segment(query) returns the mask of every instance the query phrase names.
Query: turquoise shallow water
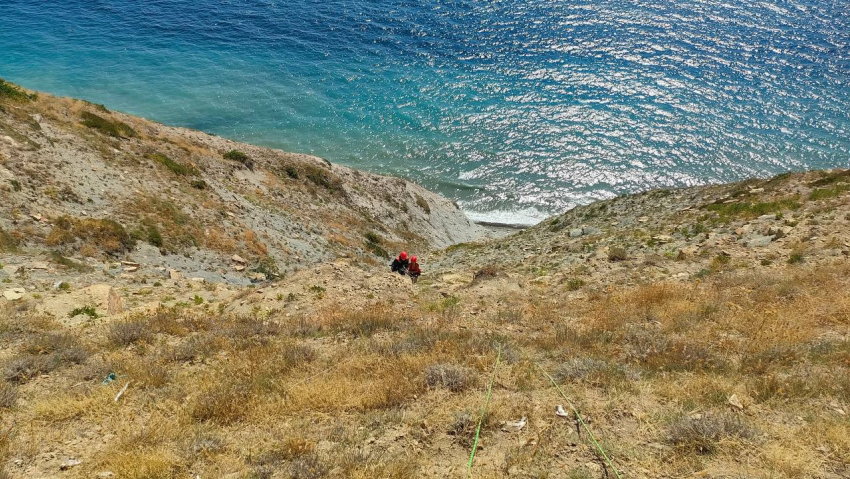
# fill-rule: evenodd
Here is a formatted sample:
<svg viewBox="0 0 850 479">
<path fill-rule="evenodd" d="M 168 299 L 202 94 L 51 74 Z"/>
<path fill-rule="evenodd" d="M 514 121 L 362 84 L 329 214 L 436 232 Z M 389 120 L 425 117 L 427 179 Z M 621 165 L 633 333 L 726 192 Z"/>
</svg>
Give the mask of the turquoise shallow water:
<svg viewBox="0 0 850 479">
<path fill-rule="evenodd" d="M 354 0 L 307 1 L 89 1 L 43 2 L 0 0 L 0 76 L 34 89 L 87 99 L 119 110 L 252 143 L 313 154 L 356 167 L 408 177 L 453 198 L 475 219 L 529 223 L 582 202 L 647 188 L 693 185 L 801 169 L 850 165 L 850 4 L 843 0 L 725 2 L 716 0 L 621 1 L 607 0 L 446 1 Z"/>
</svg>

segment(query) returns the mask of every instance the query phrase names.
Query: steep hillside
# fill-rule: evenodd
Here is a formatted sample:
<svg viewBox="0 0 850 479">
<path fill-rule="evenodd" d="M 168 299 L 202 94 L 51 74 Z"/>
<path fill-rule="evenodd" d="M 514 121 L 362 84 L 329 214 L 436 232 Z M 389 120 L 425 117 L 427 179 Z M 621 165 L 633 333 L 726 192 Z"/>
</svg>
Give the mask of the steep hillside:
<svg viewBox="0 0 850 479">
<path fill-rule="evenodd" d="M 197 132 L 166 127 L 76 101 L 37 95 L 0 83 L 0 147 L 3 202 L 0 217 L 0 478 L 495 478 L 850 478 L 850 170 L 798 173 L 734 184 L 647 192 L 581 206 L 509 237 L 488 239 L 448 201 L 401 180 L 361 173 L 312 158 L 237 144 Z M 387 270 L 385 252 L 403 247 L 422 256 L 424 273 L 418 284 Z"/>
<path fill-rule="evenodd" d="M 284 273 L 345 255 L 367 263 L 388 261 L 389 251 L 403 244 L 423 248 L 444 246 L 480 237 L 484 233 L 448 200 L 403 180 L 360 172 L 313 157 L 240 144 L 195 131 L 168 127 L 115 112 L 85 102 L 30 93 L 3 82 L 0 108 L 0 229 L 26 251 L 41 253 L 48 250 L 79 259 L 121 259 L 150 265 L 174 267 L 187 275 L 235 283 L 247 283 L 249 272 Z M 244 259 L 244 271 L 235 271 L 231 259 L 234 254 Z"/>
</svg>

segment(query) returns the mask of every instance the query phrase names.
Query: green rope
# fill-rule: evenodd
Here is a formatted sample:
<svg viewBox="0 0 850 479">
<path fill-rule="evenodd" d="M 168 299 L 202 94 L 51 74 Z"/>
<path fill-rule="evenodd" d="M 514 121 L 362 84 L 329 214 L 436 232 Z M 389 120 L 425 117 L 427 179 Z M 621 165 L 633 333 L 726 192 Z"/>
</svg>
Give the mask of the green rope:
<svg viewBox="0 0 850 479">
<path fill-rule="evenodd" d="M 573 411 L 580 424 L 585 430 L 596 448 L 601 455 L 614 472 L 615 476 L 619 479 L 623 479 L 616 467 L 598 442 L 590 429 L 584 421 L 578 411 L 573 404 L 567 397 L 563 391 L 553 378 L 537 364 L 538 369 L 547 377 L 570 407 Z"/>
<path fill-rule="evenodd" d="M 467 478 L 471 477 L 474 458 L 479 440 L 481 428 L 490 400 L 497 369 L 500 361 L 501 353 L 501 346 L 499 343 L 497 357 L 495 362 L 484 405 L 482 408 L 469 460 Z"/>
</svg>

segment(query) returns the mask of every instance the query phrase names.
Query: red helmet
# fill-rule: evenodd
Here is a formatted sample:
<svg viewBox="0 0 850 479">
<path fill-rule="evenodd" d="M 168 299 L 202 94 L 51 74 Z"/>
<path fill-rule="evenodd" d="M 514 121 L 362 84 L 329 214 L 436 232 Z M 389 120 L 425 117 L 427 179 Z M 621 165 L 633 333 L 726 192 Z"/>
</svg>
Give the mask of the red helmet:
<svg viewBox="0 0 850 479">
<path fill-rule="evenodd" d="M 404 251 L 402 251 L 399 256 L 399 257 L 401 260 L 405 260 L 408 259 L 408 254 Z"/>
<path fill-rule="evenodd" d="M 414 263 L 417 262 L 417 258 L 416 256 L 412 256 L 410 259 L 410 261 Z"/>
</svg>

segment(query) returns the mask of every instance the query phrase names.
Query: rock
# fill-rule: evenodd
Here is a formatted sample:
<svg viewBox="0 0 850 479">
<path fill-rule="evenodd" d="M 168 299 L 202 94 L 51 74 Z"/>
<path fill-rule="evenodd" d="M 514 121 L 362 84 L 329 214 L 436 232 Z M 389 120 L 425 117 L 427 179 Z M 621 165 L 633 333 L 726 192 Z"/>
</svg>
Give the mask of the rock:
<svg viewBox="0 0 850 479">
<path fill-rule="evenodd" d="M 757 194 L 762 193 L 766 190 L 763 188 L 754 188 L 749 191 L 750 194 Z"/>
<path fill-rule="evenodd" d="M 777 219 L 777 215 L 774 213 L 770 214 L 768 214 L 762 215 L 757 218 L 760 220 L 775 220 Z"/>
<path fill-rule="evenodd" d="M 245 270 L 246 268 L 246 266 L 242 264 L 235 264 L 233 268 L 234 270 L 240 272 Z"/>
<path fill-rule="evenodd" d="M 668 235 L 657 235 L 652 237 L 652 239 L 661 244 L 664 244 L 669 243 L 673 241 L 672 237 Z"/>
<path fill-rule="evenodd" d="M 583 232 L 581 228 L 577 228 L 570 230 L 569 236 L 572 238 L 576 238 L 582 236 Z"/>
<path fill-rule="evenodd" d="M 773 236 L 766 236 L 754 234 L 746 237 L 742 239 L 745 245 L 749 247 L 764 247 L 770 244 L 773 240 Z"/>
<path fill-rule="evenodd" d="M 264 273 L 256 272 L 257 273 L 252 273 L 247 276 L 253 281 L 265 281 L 267 278 L 265 274 Z"/>
<path fill-rule="evenodd" d="M 138 268 L 140 265 L 140 263 L 129 261 L 121 261 L 121 264 L 126 267 L 134 267 Z"/>
<path fill-rule="evenodd" d="M 238 255 L 234 254 L 231 259 L 235 263 L 241 264 L 243 265 L 247 264 L 247 260 Z"/>
<path fill-rule="evenodd" d="M 109 316 L 121 314 L 123 311 L 123 299 L 119 293 L 114 289 L 110 289 L 108 300 L 107 312 Z"/>
<path fill-rule="evenodd" d="M 202 277 L 192 277 L 187 279 L 189 279 L 189 281 L 201 283 L 205 283 L 206 281 L 206 279 Z"/>
<path fill-rule="evenodd" d="M 138 266 L 124 266 L 123 271 L 129 273 L 135 272 L 139 269 Z"/>
<path fill-rule="evenodd" d="M 34 220 L 39 222 L 43 219 L 42 215 L 41 215 L 37 213 L 34 213 L 29 216 Z"/>
<path fill-rule="evenodd" d="M 82 464 L 82 461 L 77 459 L 69 459 L 65 461 L 60 465 L 60 470 L 64 471 L 72 468 L 81 464 Z"/>
<path fill-rule="evenodd" d="M 169 269 L 168 272 L 169 278 L 172 280 L 179 280 L 181 275 L 180 274 L 177 270 L 173 269 Z"/>
<path fill-rule="evenodd" d="M 26 291 L 22 288 L 12 288 L 14 289 L 7 290 L 3 292 L 4 298 L 10 301 L 14 301 L 19 300 L 22 298 Z"/>
<path fill-rule="evenodd" d="M 646 223 L 649 221 L 649 217 L 647 216 L 642 216 L 638 218 L 638 222 L 642 223 Z"/>
<path fill-rule="evenodd" d="M 110 471 L 105 471 L 98 473 L 96 477 L 99 479 L 106 479 L 115 477 L 114 473 Z"/>
<path fill-rule="evenodd" d="M 49 265 L 45 262 L 33 262 L 29 267 L 30 269 L 35 270 L 47 270 L 49 269 Z"/>
<path fill-rule="evenodd" d="M 732 394 L 728 399 L 728 404 L 740 410 L 744 410 L 744 405 L 741 400 L 737 395 L 738 394 Z"/>
</svg>

